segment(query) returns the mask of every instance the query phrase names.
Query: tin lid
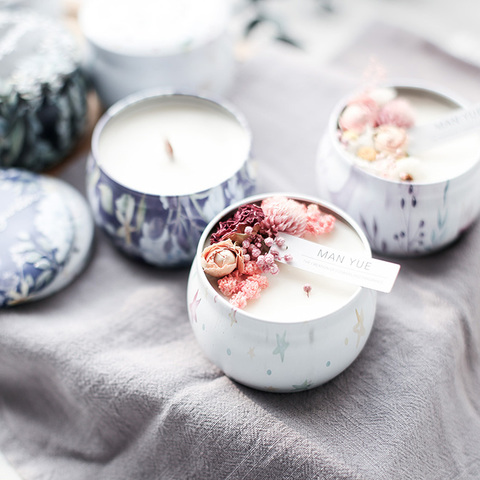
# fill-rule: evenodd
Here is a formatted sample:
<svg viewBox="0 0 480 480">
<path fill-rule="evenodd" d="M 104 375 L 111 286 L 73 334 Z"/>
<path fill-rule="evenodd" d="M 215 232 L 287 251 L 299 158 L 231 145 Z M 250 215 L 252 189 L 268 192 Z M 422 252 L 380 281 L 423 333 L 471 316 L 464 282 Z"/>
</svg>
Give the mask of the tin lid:
<svg viewBox="0 0 480 480">
<path fill-rule="evenodd" d="M 86 261 L 93 234 L 88 235 L 89 229 L 93 230 L 89 213 L 84 211 L 86 207 L 83 197 L 62 181 L 18 169 L 0 169 L 0 307 L 9 306 L 44 297 L 58 290 L 69 283 L 74 278 Z"/>
<path fill-rule="evenodd" d="M 0 15 L 0 58 L 2 65 L 0 72 L 0 93 L 7 98 L 13 90 L 28 101 L 41 103 L 43 98 L 42 91 L 47 84 L 50 90 L 58 92 L 62 89 L 65 83 L 64 79 L 77 69 L 81 61 L 80 50 L 72 34 L 62 25 L 46 16 L 30 10 L 21 10 L 17 11 L 1 10 Z"/>
</svg>

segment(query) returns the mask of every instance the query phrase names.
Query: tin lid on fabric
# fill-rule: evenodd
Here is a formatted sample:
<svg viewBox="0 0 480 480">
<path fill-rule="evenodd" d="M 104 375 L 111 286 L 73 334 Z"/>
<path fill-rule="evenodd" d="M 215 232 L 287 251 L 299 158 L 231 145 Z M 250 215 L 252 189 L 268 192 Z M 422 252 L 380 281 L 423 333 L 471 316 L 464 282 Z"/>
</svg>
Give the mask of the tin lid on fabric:
<svg viewBox="0 0 480 480">
<path fill-rule="evenodd" d="M 0 307 L 9 306 L 44 297 L 67 285 L 79 272 L 86 262 L 86 258 L 92 242 L 93 233 L 92 220 L 83 197 L 71 187 L 58 179 L 46 177 L 19 169 L 0 169 Z M 84 239 L 85 231 L 88 237 Z M 79 256 L 86 257 L 80 260 Z"/>
</svg>

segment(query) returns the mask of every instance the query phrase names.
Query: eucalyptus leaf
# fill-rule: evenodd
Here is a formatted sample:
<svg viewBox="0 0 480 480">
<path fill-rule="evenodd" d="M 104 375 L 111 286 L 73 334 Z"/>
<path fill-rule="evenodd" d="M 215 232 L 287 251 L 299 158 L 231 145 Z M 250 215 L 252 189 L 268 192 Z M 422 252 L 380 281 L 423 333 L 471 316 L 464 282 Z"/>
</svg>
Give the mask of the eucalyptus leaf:
<svg viewBox="0 0 480 480">
<path fill-rule="evenodd" d="M 146 212 L 146 203 L 145 196 L 143 196 L 137 209 L 136 220 L 136 224 L 137 230 L 140 230 L 145 220 Z"/>
<path fill-rule="evenodd" d="M 123 194 L 122 196 L 118 198 L 115 202 L 116 212 L 116 216 L 120 223 L 130 225 L 132 220 L 135 208 L 135 201 L 132 196 L 127 194 Z"/>
<path fill-rule="evenodd" d="M 99 185 L 100 197 L 101 205 L 104 211 L 111 215 L 113 214 L 113 193 L 110 187 L 106 184 L 101 184 Z"/>
<path fill-rule="evenodd" d="M 52 278 L 53 274 L 52 270 L 45 270 L 36 278 L 35 287 L 37 290 L 41 288 L 49 282 Z"/>
<path fill-rule="evenodd" d="M 40 270 L 45 270 L 50 268 L 51 266 L 50 262 L 45 258 L 42 258 L 34 264 L 35 268 L 39 269 Z"/>
</svg>

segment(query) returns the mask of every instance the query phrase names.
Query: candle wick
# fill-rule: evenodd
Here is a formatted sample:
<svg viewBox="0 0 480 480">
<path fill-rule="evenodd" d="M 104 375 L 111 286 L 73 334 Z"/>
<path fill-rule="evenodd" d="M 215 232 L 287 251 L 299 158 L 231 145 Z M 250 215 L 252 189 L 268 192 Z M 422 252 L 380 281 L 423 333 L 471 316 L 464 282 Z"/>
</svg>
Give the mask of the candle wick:
<svg viewBox="0 0 480 480">
<path fill-rule="evenodd" d="M 174 151 L 172 146 L 169 140 L 167 139 L 165 139 L 165 150 L 167 154 L 167 155 L 171 161 L 174 161 L 175 159 Z"/>
</svg>

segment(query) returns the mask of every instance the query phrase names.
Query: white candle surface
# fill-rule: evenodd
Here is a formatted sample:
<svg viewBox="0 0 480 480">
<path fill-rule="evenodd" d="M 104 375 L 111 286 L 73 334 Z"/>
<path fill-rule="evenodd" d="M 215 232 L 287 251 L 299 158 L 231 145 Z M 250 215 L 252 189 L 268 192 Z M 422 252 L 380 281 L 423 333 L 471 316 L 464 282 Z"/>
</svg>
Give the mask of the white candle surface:
<svg viewBox="0 0 480 480">
<path fill-rule="evenodd" d="M 327 315 L 343 307 L 357 291 L 359 287 L 312 273 L 277 262 L 280 272 L 274 275 L 265 272 L 270 285 L 262 291 L 259 298 L 254 300 L 249 300 L 243 311 L 257 318 L 277 322 L 302 322 Z M 365 247 L 357 233 L 345 223 L 337 219 L 334 229 L 329 233 L 315 237 L 306 235 L 305 239 L 330 247 L 363 257 L 369 256 Z M 211 283 L 221 295 L 216 284 L 216 279 L 209 278 Z M 312 286 L 308 296 L 304 290 L 306 284 Z"/>
<path fill-rule="evenodd" d="M 218 185 L 232 177 L 242 166 L 248 158 L 250 146 L 250 135 L 236 117 L 218 104 L 196 97 L 175 95 L 151 97 L 127 107 L 116 114 L 108 121 L 99 135 L 98 142 L 97 161 L 101 169 L 116 182 L 136 191 L 154 195 L 174 196 L 190 194 L 203 191 Z"/>
<path fill-rule="evenodd" d="M 439 141 L 437 145 L 415 152 L 409 152 L 407 139 L 406 148 L 407 156 L 396 159 L 383 159 L 379 156 L 373 161 L 357 156 L 360 147 L 374 148 L 374 143 L 373 139 L 376 129 L 367 126 L 366 131 L 347 143 L 346 147 L 348 151 L 354 154 L 354 161 L 361 168 L 378 176 L 393 180 L 401 180 L 406 173 L 412 176 L 407 180 L 417 183 L 430 183 L 444 181 L 458 176 L 470 169 L 480 158 L 480 132 L 469 132 L 447 140 Z M 430 124 L 461 108 L 454 102 L 438 94 L 419 89 L 403 88 L 397 88 L 397 98 L 405 99 L 412 107 L 414 118 L 414 127 Z"/>
<path fill-rule="evenodd" d="M 471 168 L 480 159 L 480 135 L 476 133 L 467 133 L 439 144 L 414 156 L 420 160 L 415 181 L 420 182 L 436 182 L 455 177 Z M 460 108 L 452 103 L 437 96 L 429 96 L 413 91 L 401 91 L 402 97 L 406 98 L 411 104 L 415 113 L 416 125 L 423 125 L 431 123 Z M 398 169 L 402 169 L 401 164 Z"/>
<path fill-rule="evenodd" d="M 81 13 L 81 24 L 85 35 L 97 44 L 108 50 L 124 54 L 139 55 L 151 55 L 166 54 L 186 50 L 197 45 L 205 43 L 214 38 L 226 29 L 228 23 L 230 4 L 228 0 L 106 0 L 89 0 L 83 7 Z"/>
</svg>

